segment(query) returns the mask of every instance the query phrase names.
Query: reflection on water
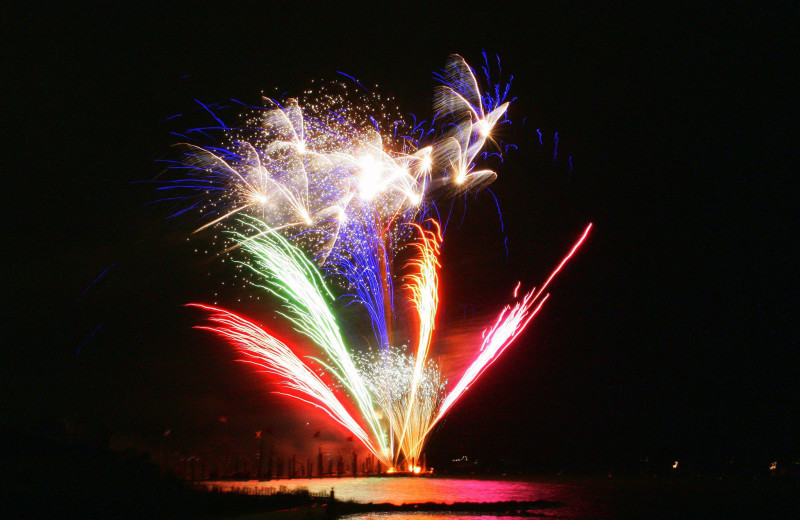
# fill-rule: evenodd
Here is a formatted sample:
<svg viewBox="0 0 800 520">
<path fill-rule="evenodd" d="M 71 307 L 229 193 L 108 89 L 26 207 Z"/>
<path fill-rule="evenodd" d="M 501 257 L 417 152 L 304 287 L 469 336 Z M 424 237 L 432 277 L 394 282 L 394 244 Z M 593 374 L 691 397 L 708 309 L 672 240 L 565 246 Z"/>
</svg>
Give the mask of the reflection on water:
<svg viewBox="0 0 800 520">
<path fill-rule="evenodd" d="M 434 502 L 450 504 L 460 502 L 532 501 L 542 500 L 561 503 L 560 507 L 530 511 L 533 516 L 558 518 L 567 520 L 632 519 L 723 518 L 730 519 L 800 518 L 800 481 L 781 479 L 654 478 L 650 479 L 573 479 L 566 481 L 549 482 L 517 480 L 491 480 L 406 477 L 380 478 L 366 478 L 273 480 L 266 482 L 215 482 L 210 484 L 225 488 L 238 487 L 289 488 L 305 487 L 313 492 L 329 492 L 333 487 L 337 499 L 369 503 L 390 503 L 394 504 Z M 346 516 L 345 520 L 519 520 L 519 517 L 471 514 L 456 511 L 433 514 L 424 512 L 363 513 Z"/>
<path fill-rule="evenodd" d="M 457 514 L 444 512 L 440 514 L 420 513 L 376 513 L 352 515 L 348 515 L 340 517 L 343 520 L 520 520 L 519 516 L 501 516 Z"/>
<path fill-rule="evenodd" d="M 260 487 L 280 488 L 284 486 L 290 489 L 304 487 L 313 492 L 329 492 L 334 489 L 336 498 L 345 501 L 349 500 L 365 503 L 389 503 L 393 504 L 434 502 L 438 503 L 471 502 L 530 501 L 543 500 L 566 504 L 556 509 L 547 509 L 546 516 L 554 515 L 563 518 L 583 518 L 588 516 L 596 518 L 605 516 L 603 500 L 590 490 L 582 486 L 526 481 L 432 478 L 418 477 L 371 477 L 366 478 L 335 478 L 276 480 L 261 482 L 213 482 L 209 484 L 223 488 Z M 384 513 L 350 515 L 350 520 L 413 520 L 436 520 L 466 518 L 470 520 L 502 518 L 509 519 L 518 517 L 504 517 L 476 515 L 468 515 L 461 513 L 448 514 Z"/>
<path fill-rule="evenodd" d="M 215 482 L 211 484 L 224 488 L 233 487 L 276 487 L 285 486 L 289 488 L 305 487 L 314 492 L 335 490 L 336 499 L 364 502 L 400 504 L 407 503 L 439 502 L 443 503 L 466 502 L 528 501 L 538 500 L 563 501 L 565 485 L 517 481 L 480 480 L 412 477 L 337 478 L 277 480 L 262 482 Z"/>
</svg>

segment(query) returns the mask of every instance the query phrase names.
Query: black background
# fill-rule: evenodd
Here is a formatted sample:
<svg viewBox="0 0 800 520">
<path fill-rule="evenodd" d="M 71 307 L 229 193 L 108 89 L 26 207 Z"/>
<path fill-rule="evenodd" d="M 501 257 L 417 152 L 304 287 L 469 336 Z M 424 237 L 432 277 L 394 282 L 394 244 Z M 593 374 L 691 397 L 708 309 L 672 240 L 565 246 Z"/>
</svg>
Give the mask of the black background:
<svg viewBox="0 0 800 520">
<path fill-rule="evenodd" d="M 587 245 L 552 287 L 551 300 L 522 337 L 481 379 L 431 438 L 428 457 L 442 461 L 457 455 L 515 458 L 541 464 L 603 465 L 646 457 L 695 460 L 697 464 L 752 461 L 757 465 L 798 456 L 798 348 L 795 203 L 797 194 L 798 10 L 789 3 L 767 6 L 638 8 L 497 2 L 469 8 L 458 2 L 382 9 L 372 4 L 350 7 L 314 2 L 266 3 L 210 8 L 142 3 L 105 8 L 43 8 L 3 13 L 3 201 L 2 425 L 11 430 L 46 428 L 68 421 L 127 443 L 145 445 L 169 428 L 187 451 L 220 428 L 219 417 L 228 417 L 229 434 L 248 442 L 254 429 L 270 428 L 275 438 L 308 438 L 321 429 L 331 443 L 345 435 L 267 394 L 260 378 L 241 364 L 227 346 L 191 328 L 201 317 L 181 306 L 188 301 L 215 301 L 220 272 L 201 237 L 186 241 L 193 223 L 167 219 L 169 208 L 147 204 L 157 198 L 146 181 L 163 171 L 159 159 L 174 157 L 175 133 L 207 120 L 194 100 L 224 104 L 233 98 L 256 104 L 261 92 L 300 92 L 311 79 L 332 79 L 342 70 L 394 98 L 404 110 L 428 117 L 435 73 L 455 51 L 479 66 L 482 49 L 501 58 L 504 75 L 514 75 L 507 141 L 519 146 L 506 157 L 492 190 L 500 201 L 505 231 L 487 192 L 467 202 L 464 220 L 448 229 L 443 261 L 443 331 L 492 317 L 518 280 L 529 286 L 540 283 L 590 221 L 595 227 Z M 259 308 L 231 291 L 220 292 L 219 303 L 253 313 Z M 559 134 L 558 156 L 553 160 L 553 133 Z"/>
</svg>

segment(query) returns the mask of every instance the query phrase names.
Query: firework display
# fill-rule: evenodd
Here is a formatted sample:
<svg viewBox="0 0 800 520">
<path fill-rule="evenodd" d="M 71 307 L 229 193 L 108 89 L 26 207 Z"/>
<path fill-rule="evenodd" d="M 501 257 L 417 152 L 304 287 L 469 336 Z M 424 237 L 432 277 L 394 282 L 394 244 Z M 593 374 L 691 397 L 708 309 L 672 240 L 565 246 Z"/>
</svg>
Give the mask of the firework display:
<svg viewBox="0 0 800 520">
<path fill-rule="evenodd" d="M 590 226 L 540 289 L 525 293 L 503 309 L 475 347 L 475 361 L 450 386 L 430 354 L 435 348 L 443 231 L 436 205 L 450 197 L 483 188 L 498 176 L 478 163 L 489 154 L 503 151 L 492 131 L 507 120 L 508 84 L 490 85 L 482 92 L 475 71 L 459 56 L 453 56 L 441 74 L 434 98 L 435 119 L 430 123 L 405 122 L 389 102 L 362 88 L 353 94 L 346 83 L 332 83 L 291 99 L 265 99 L 262 107 L 251 110 L 240 127 L 230 128 L 218 120 L 226 142 L 213 145 L 182 143 L 183 157 L 176 165 L 186 176 L 159 186 L 185 203 L 178 213 L 196 210 L 203 222 L 194 230 L 219 229 L 229 253 L 254 290 L 268 292 L 280 307 L 279 314 L 319 350 L 317 356 L 302 358 L 271 331 L 232 311 L 201 304 L 191 304 L 207 312 L 212 324 L 199 327 L 222 335 L 251 363 L 277 378 L 281 394 L 319 407 L 354 436 L 387 467 L 416 472 L 427 436 L 472 384 L 521 333 L 547 300 L 546 287 L 586 239 Z M 349 337 L 339 318 L 343 306 L 355 306 L 371 325 L 372 337 Z"/>
</svg>

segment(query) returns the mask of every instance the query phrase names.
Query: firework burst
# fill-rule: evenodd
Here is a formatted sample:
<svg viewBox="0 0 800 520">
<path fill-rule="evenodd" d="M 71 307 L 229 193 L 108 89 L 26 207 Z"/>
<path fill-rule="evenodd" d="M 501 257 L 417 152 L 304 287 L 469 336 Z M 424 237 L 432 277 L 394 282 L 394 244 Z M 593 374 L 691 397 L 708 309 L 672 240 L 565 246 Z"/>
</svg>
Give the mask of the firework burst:
<svg viewBox="0 0 800 520">
<path fill-rule="evenodd" d="M 226 252 L 234 256 L 255 289 L 268 292 L 280 305 L 280 314 L 319 349 L 319 356 L 303 360 L 269 331 L 234 312 L 194 303 L 210 315 L 211 325 L 200 327 L 217 333 L 240 350 L 244 358 L 276 377 L 284 395 L 319 407 L 361 441 L 384 465 L 414 470 L 430 432 L 475 381 L 523 331 L 547 299 L 544 289 L 587 237 L 589 228 L 539 291 L 531 290 L 512 306 L 507 306 L 485 333 L 475 359 L 451 389 L 431 356 L 439 301 L 439 274 L 443 230 L 431 211 L 444 197 L 479 189 L 495 180 L 497 173 L 477 163 L 487 148 L 500 148 L 494 137 L 496 127 L 506 121 L 508 86 L 496 85 L 483 94 L 476 74 L 460 56 L 453 56 L 440 75 L 434 102 L 436 116 L 430 125 L 405 122 L 385 99 L 361 89 L 355 97 L 346 84 L 336 82 L 294 98 L 282 100 L 265 99 L 262 108 L 253 109 L 240 128 L 223 127 L 226 145 L 183 144 L 184 157 L 174 166 L 187 174 L 182 180 L 166 182 L 159 188 L 177 193 L 189 206 L 180 210 L 199 209 L 203 221 L 195 231 L 222 227 Z M 373 336 L 367 341 L 343 335 L 336 313 L 342 303 L 359 307 L 370 320 Z M 399 251 L 410 257 L 401 270 L 394 269 Z M 395 316 L 413 308 L 413 315 L 399 321 Z M 404 339 L 415 347 L 397 347 Z M 413 322 L 416 330 L 397 326 Z M 409 305 L 396 306 L 398 298 Z"/>
</svg>

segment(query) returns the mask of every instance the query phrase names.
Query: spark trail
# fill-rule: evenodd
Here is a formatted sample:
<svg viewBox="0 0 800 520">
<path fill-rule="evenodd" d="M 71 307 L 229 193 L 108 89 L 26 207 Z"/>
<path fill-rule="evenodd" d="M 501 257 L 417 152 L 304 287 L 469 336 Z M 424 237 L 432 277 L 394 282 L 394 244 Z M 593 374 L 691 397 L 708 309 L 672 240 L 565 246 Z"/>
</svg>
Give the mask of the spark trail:
<svg viewBox="0 0 800 520">
<path fill-rule="evenodd" d="M 286 391 L 278 393 L 318 407 L 361 440 L 363 444 L 385 464 L 390 464 L 384 451 L 375 446 L 370 438 L 321 378 L 315 373 L 282 342 L 249 320 L 227 310 L 202 304 L 188 304 L 209 312 L 209 319 L 215 326 L 195 326 L 199 329 L 209 330 L 223 337 L 243 354 L 248 362 L 279 378 L 280 384 Z"/>
<path fill-rule="evenodd" d="M 326 353 L 331 363 L 322 363 L 347 389 L 355 400 L 373 434 L 378 439 L 383 438 L 382 428 L 375 414 L 371 399 L 351 358 L 329 306 L 333 296 L 324 283 L 321 273 L 302 251 L 271 229 L 259 227 L 258 222 L 251 220 L 242 224 L 251 227 L 253 233 L 250 237 L 234 232 L 237 240 L 247 254 L 248 259 L 244 264 L 263 280 L 263 285 L 257 285 L 283 300 L 285 315 L 295 326 L 298 331 L 308 337 Z"/>
<path fill-rule="evenodd" d="M 433 416 L 426 413 L 431 411 L 429 407 L 425 410 L 420 409 L 416 398 L 425 367 L 433 333 L 438 306 L 438 274 L 440 245 L 442 241 L 441 228 L 436 220 L 430 220 L 434 231 L 426 231 L 421 226 L 413 224 L 420 234 L 420 240 L 415 245 L 419 256 L 410 263 L 417 271 L 410 276 L 409 288 L 412 302 L 419 318 L 419 337 L 409 394 L 408 405 L 399 442 L 403 449 L 404 455 L 412 460 L 418 460 L 423 436 Z M 408 437 L 408 445 L 403 444 Z"/>
<path fill-rule="evenodd" d="M 431 425 L 428 431 L 442 418 L 482 373 L 495 362 L 527 326 L 536 315 L 549 297 L 544 291 L 550 283 L 583 244 L 593 225 L 589 224 L 571 250 L 562 260 L 538 291 L 534 288 L 513 305 L 506 305 L 488 331 L 484 332 L 482 344 L 478 356 L 469 366 L 462 377 L 445 398 L 436 418 Z M 519 283 L 513 292 L 516 299 L 520 285 Z"/>
</svg>

